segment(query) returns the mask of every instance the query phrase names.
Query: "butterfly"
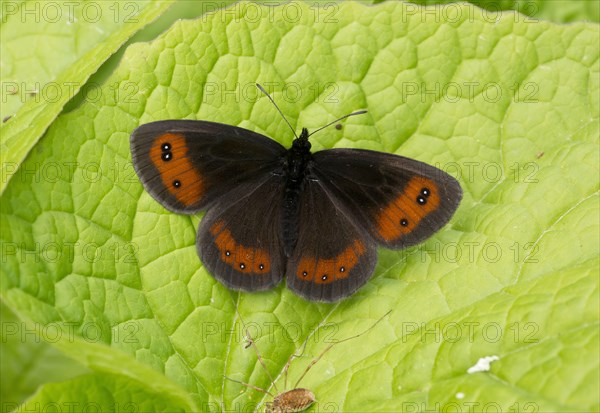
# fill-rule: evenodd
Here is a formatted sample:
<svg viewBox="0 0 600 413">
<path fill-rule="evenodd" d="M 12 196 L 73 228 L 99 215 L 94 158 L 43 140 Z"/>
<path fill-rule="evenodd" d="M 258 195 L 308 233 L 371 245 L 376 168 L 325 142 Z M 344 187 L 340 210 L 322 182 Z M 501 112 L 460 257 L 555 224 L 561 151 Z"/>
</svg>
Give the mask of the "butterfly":
<svg viewBox="0 0 600 413">
<path fill-rule="evenodd" d="M 181 120 L 163 120 L 140 125 L 131 135 L 130 144 L 134 168 L 145 189 L 165 208 L 175 213 L 190 214 L 207 211 L 198 228 L 196 244 L 199 256 L 204 265 L 215 278 L 231 289 L 253 292 L 271 289 L 280 283 L 285 274 L 289 290 L 311 301 L 334 302 L 349 296 L 366 283 L 373 272 L 377 261 L 377 245 L 398 250 L 420 243 L 444 226 L 454 214 L 462 197 L 462 190 L 456 179 L 441 170 L 416 160 L 386 153 L 360 149 L 330 149 L 312 153 L 309 136 L 345 118 L 367 112 L 358 110 L 310 133 L 304 127 L 288 149 L 268 137 L 239 127 L 207 121 Z M 273 103 L 290 127 L 294 130 L 272 98 L 261 86 L 256 85 Z"/>
</svg>

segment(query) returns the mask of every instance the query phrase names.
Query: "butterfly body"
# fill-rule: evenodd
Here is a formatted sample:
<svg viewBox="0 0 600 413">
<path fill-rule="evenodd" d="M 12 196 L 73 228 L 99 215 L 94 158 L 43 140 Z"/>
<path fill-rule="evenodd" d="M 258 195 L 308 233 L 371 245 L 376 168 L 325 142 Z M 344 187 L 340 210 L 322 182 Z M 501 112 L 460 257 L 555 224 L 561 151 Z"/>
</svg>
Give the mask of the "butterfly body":
<svg viewBox="0 0 600 413">
<path fill-rule="evenodd" d="M 300 198 L 306 176 L 306 169 L 312 159 L 312 155 L 310 151 L 311 145 L 308 139 L 308 131 L 305 127 L 298 138 L 293 141 L 292 145 L 287 151 L 284 157 L 285 184 L 283 206 L 284 209 L 282 227 L 284 253 L 286 257 L 290 257 L 297 242 L 297 238 L 299 230 L 299 214 Z"/>
<path fill-rule="evenodd" d="M 274 288 L 286 274 L 288 287 L 308 300 L 332 302 L 349 296 L 367 281 L 375 268 L 377 245 L 396 249 L 410 246 L 422 241 L 441 228 L 452 216 L 462 196 L 460 185 L 454 178 L 436 168 L 415 160 L 390 154 L 358 149 L 332 149 L 311 153 L 308 131 L 304 128 L 288 150 L 272 139 L 245 129 L 207 121 L 171 120 L 148 123 L 132 132 L 131 149 L 134 168 L 148 192 L 165 207 L 174 212 L 190 214 L 203 210 L 207 211 L 199 227 L 197 238 L 198 254 L 206 267 L 220 282 L 235 290 L 256 291 Z"/>
</svg>

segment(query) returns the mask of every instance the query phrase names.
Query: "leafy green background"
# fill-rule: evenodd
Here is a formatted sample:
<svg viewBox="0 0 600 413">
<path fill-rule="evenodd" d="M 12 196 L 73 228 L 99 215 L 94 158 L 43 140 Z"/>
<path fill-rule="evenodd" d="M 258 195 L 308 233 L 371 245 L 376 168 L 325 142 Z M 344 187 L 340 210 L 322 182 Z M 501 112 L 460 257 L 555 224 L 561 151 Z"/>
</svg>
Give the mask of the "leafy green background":
<svg viewBox="0 0 600 413">
<path fill-rule="evenodd" d="M 117 20 L 104 8 L 105 21 L 40 24 L 3 14 L 1 82 L 54 83 L 102 84 L 98 99 L 63 92 L 57 102 L 3 92 L 2 115 L 14 115 L 0 127 L 2 148 L 1 244 L 2 411 L 26 402 L 26 408 L 52 405 L 138 411 L 237 411 L 270 398 L 223 378 L 223 374 L 267 389 L 271 382 L 241 336 L 236 306 L 246 322 L 261 327 L 253 337 L 272 375 L 280 374 L 289 356 L 306 343 L 305 356 L 293 361 L 289 375 L 294 380 L 332 338 L 341 339 L 362 332 L 390 309 L 394 311 L 366 335 L 333 348 L 301 383 L 315 392 L 322 411 L 475 410 L 479 411 L 599 411 L 598 268 L 598 119 L 599 115 L 598 8 L 589 2 L 535 2 L 537 12 L 490 14 L 468 4 L 426 8 L 397 2 L 327 4 L 318 10 L 312 2 L 269 9 L 247 4 L 212 13 L 190 3 L 140 2 L 136 22 L 125 21 L 126 8 Z M 307 303 L 283 288 L 259 294 L 232 294 L 205 272 L 196 255 L 193 238 L 200 218 L 169 214 L 144 191 L 131 170 L 128 138 L 135 126 L 152 120 L 174 118 L 208 119 L 247 127 L 289 144 L 293 136 L 267 99 L 257 99 L 254 81 L 268 85 L 292 124 L 314 128 L 361 107 L 370 114 L 348 120 L 341 131 L 330 129 L 313 137 L 315 149 L 346 146 L 400 153 L 444 168 L 459 178 L 466 196 L 451 223 L 422 245 L 401 252 L 382 249 L 373 279 L 351 298 L 335 305 Z M 529 11 L 527 2 L 480 2 L 481 7 Z M 489 372 L 467 373 L 480 357 L 499 356 Z M 24 56 L 46 36 L 56 41 L 51 49 Z M 176 18 L 201 16 L 198 20 L 173 22 Z"/>
</svg>

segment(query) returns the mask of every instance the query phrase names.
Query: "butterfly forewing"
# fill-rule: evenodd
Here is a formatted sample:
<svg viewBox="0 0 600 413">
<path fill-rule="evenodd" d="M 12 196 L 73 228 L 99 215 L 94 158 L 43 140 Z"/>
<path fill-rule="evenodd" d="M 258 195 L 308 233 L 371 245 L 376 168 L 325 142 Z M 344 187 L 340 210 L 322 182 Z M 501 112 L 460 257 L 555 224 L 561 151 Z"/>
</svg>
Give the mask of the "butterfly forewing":
<svg viewBox="0 0 600 413">
<path fill-rule="evenodd" d="M 421 242 L 445 225 L 454 213 L 462 196 L 461 187 L 455 179 L 439 169 L 415 160 L 389 154 L 359 149 L 332 149 L 318 152 L 314 154 L 313 172 L 319 181 L 336 200 L 336 206 L 345 212 L 378 243 L 390 248 L 404 248 Z"/>
<path fill-rule="evenodd" d="M 282 208 L 283 176 L 272 174 L 261 180 L 244 183 L 228 193 L 224 201 L 209 210 L 201 222 L 197 236 L 198 253 L 203 263 L 214 277 L 229 287 L 237 290 L 256 291 L 271 288 L 280 283 L 285 271 L 285 262 L 281 240 L 281 232 L 280 228 Z"/>
<path fill-rule="evenodd" d="M 364 284 L 369 278 L 376 264 L 376 250 L 374 241 L 343 209 L 320 182 L 308 176 L 300 196 L 300 208 L 298 242 L 288 262 L 286 274 L 288 287 L 296 293 L 310 300 L 332 302 L 350 295 Z"/>
<path fill-rule="evenodd" d="M 181 213 L 194 213 L 209 206 L 232 189 L 245 182 L 258 181 L 272 172 L 285 148 L 278 143 L 264 136 L 242 128 L 213 122 L 186 120 L 168 120 L 145 124 L 137 128 L 132 134 L 130 142 L 134 168 L 147 191 L 159 202 L 169 210 Z"/>
</svg>

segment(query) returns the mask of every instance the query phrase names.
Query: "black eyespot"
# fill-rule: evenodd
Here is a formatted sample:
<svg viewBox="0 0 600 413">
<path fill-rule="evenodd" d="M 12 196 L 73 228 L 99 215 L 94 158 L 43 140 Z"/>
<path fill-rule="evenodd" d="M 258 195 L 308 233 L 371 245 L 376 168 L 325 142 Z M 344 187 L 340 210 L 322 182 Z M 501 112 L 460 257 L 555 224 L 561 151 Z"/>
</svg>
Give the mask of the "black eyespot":
<svg viewBox="0 0 600 413">
<path fill-rule="evenodd" d="M 226 256 L 230 256 L 231 254 L 231 252 L 227 250 L 225 253 Z"/>
<path fill-rule="evenodd" d="M 305 277 L 309 276 L 307 275 L 309 274 L 305 271 L 303 271 L 302 275 Z"/>
<path fill-rule="evenodd" d="M 178 188 L 181 186 L 181 182 L 178 180 L 174 180 L 173 183 L 173 187 Z"/>
<path fill-rule="evenodd" d="M 246 267 L 244 263 L 240 263 L 240 269 L 245 269 L 245 267 Z"/>
<path fill-rule="evenodd" d="M 408 220 L 406 219 L 401 219 L 400 222 L 401 225 L 406 227 L 407 225 L 408 227 Z"/>
<path fill-rule="evenodd" d="M 170 151 L 171 150 L 171 146 L 170 143 L 166 142 L 161 145 L 161 150 L 164 152 Z"/>
<path fill-rule="evenodd" d="M 346 271 L 345 270 L 345 267 L 341 266 L 343 267 L 340 267 L 339 271 L 342 272 Z"/>
<path fill-rule="evenodd" d="M 324 275 L 321 277 L 323 281 L 327 280 L 328 279 L 328 275 L 324 274 L 326 275 Z"/>
<path fill-rule="evenodd" d="M 425 187 L 421 189 L 421 195 L 423 195 L 425 197 L 429 197 L 431 193 L 429 189 Z"/>
<path fill-rule="evenodd" d="M 426 198 L 422 196 L 418 196 L 416 199 L 417 203 L 419 203 L 421 205 L 425 205 L 427 202 Z"/>
<path fill-rule="evenodd" d="M 264 269 L 264 265 L 263 264 L 259 264 L 259 269 L 263 270 Z"/>
<path fill-rule="evenodd" d="M 172 158 L 172 153 L 170 152 L 164 152 L 161 156 L 162 160 L 165 161 L 170 161 Z"/>
</svg>

